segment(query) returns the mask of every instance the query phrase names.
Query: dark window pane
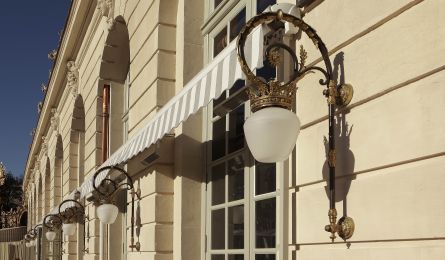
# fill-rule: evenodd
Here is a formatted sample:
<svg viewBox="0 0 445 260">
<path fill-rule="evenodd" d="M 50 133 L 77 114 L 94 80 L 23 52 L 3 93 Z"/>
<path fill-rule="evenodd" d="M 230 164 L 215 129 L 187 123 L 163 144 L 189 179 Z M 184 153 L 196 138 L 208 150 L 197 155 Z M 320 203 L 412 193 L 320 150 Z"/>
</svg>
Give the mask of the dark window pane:
<svg viewBox="0 0 445 260">
<path fill-rule="evenodd" d="M 255 204 L 256 220 L 256 230 L 255 228 L 256 236 L 256 248 L 276 248 L 275 242 L 276 232 L 276 198 L 266 199 L 267 200 L 257 201 Z"/>
<path fill-rule="evenodd" d="M 274 163 L 264 163 L 256 162 L 255 169 L 255 195 L 258 195 L 275 191 L 276 189 L 276 164 Z"/>
<path fill-rule="evenodd" d="M 227 45 L 227 28 L 225 27 L 222 31 L 217 34 L 214 39 L 214 53 L 213 57 L 217 56 Z"/>
<path fill-rule="evenodd" d="M 231 249 L 243 249 L 244 247 L 244 205 L 239 205 L 241 206 L 230 207 L 228 213 L 228 248 Z"/>
<path fill-rule="evenodd" d="M 231 41 L 236 38 L 246 22 L 246 10 L 245 8 L 239 12 L 230 22 L 230 41 Z"/>
<path fill-rule="evenodd" d="M 226 119 L 227 118 L 223 117 L 213 123 L 213 131 L 212 152 L 212 159 L 215 160 L 225 155 L 226 125 Z"/>
<path fill-rule="evenodd" d="M 245 111 L 244 106 L 240 106 L 234 110 L 230 112 L 229 117 L 229 153 L 231 153 L 243 148 L 244 146 L 244 131 L 243 127 L 244 123 L 244 115 Z"/>
<path fill-rule="evenodd" d="M 245 81 L 243 80 L 237 80 L 234 84 L 230 89 L 229 91 L 229 95 L 231 95 L 238 91 L 239 90 L 243 87 L 245 86 Z"/>
<path fill-rule="evenodd" d="M 216 166 L 212 168 L 212 179 L 211 177 L 212 185 L 212 205 L 215 205 L 220 204 L 225 202 L 225 165 L 224 163 Z"/>
<path fill-rule="evenodd" d="M 220 210 L 216 210 L 212 211 L 211 224 L 211 248 L 214 249 L 224 249 L 225 247 L 225 242 L 224 244 L 225 236 L 224 238 L 225 230 L 225 209 L 218 209 Z"/>
<path fill-rule="evenodd" d="M 276 69 L 269 64 L 268 62 L 263 62 L 264 66 L 263 67 L 258 69 L 256 74 L 267 82 L 271 80 L 276 78 Z"/>
<path fill-rule="evenodd" d="M 223 92 L 220 97 L 214 100 L 213 102 L 213 106 L 214 108 L 216 107 L 223 102 L 226 98 L 226 92 Z M 216 116 L 216 114 L 212 115 L 215 116 Z"/>
<path fill-rule="evenodd" d="M 244 260 L 244 255 L 229 255 L 228 258 L 230 260 Z"/>
<path fill-rule="evenodd" d="M 216 9 L 218 6 L 223 0 L 214 0 L 214 8 Z"/>
<path fill-rule="evenodd" d="M 245 165 L 243 157 L 240 155 L 229 161 L 228 170 L 229 175 L 228 178 L 228 200 L 231 201 L 242 199 L 244 198 L 244 167 Z"/>
<path fill-rule="evenodd" d="M 276 0 L 257 0 L 257 14 L 262 13 L 269 5 L 273 5 L 276 4 Z"/>
<path fill-rule="evenodd" d="M 225 259 L 224 255 L 212 255 L 211 258 L 211 260 L 225 260 Z"/>
<path fill-rule="evenodd" d="M 255 256 L 255 260 L 274 260 L 276 259 L 274 254 L 268 254 L 266 255 L 257 255 Z"/>
</svg>

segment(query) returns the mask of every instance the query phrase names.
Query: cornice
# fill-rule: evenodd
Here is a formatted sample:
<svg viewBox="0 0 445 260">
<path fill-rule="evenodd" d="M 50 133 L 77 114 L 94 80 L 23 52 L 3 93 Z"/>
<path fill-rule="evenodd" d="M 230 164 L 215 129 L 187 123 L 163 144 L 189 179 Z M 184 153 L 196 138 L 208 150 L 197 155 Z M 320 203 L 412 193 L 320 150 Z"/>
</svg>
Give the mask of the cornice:
<svg viewBox="0 0 445 260">
<path fill-rule="evenodd" d="M 54 108 L 57 107 L 64 89 L 68 71 L 67 64 L 75 55 L 74 51 L 77 45 L 81 43 L 80 39 L 84 26 L 88 26 L 84 22 L 87 18 L 92 6 L 94 5 L 94 1 L 90 1 L 72 0 L 65 24 L 58 50 L 55 59 L 48 84 L 47 92 L 44 99 L 32 143 L 30 148 L 24 173 L 24 178 L 23 187 L 27 187 L 29 181 L 36 162 L 34 157 L 40 153 L 42 144 L 42 139 L 51 127 L 51 120 L 54 116 Z"/>
</svg>

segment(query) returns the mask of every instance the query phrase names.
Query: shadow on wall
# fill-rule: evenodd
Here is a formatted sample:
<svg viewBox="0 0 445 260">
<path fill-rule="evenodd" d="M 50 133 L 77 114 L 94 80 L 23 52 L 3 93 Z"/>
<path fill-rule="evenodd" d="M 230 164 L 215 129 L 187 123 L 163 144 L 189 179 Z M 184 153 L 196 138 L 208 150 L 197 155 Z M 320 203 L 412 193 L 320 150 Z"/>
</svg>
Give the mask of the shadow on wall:
<svg viewBox="0 0 445 260">
<path fill-rule="evenodd" d="M 343 216 L 347 216 L 347 197 L 352 181 L 357 177 L 354 175 L 355 161 L 355 157 L 353 153 L 350 149 L 350 136 L 352 132 L 353 126 L 349 126 L 346 116 L 350 111 L 347 109 L 337 111 L 335 119 L 335 131 L 336 153 L 336 185 L 335 202 L 343 202 Z M 344 57 L 344 52 L 339 52 L 334 59 L 333 78 L 337 80 L 338 84 L 345 84 Z M 323 178 L 326 182 L 325 190 L 327 198 L 331 199 L 329 193 L 329 169 L 327 160 L 328 156 L 328 141 L 326 135 L 323 139 L 325 149 L 326 159 L 323 166 L 322 172 Z"/>
</svg>

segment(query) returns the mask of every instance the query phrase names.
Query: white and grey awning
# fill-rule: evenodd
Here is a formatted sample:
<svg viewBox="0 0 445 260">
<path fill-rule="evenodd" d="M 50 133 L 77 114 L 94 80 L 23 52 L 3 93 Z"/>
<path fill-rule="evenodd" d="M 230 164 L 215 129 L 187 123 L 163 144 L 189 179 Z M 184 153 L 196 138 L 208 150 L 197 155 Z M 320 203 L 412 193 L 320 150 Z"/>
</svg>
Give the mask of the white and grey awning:
<svg viewBox="0 0 445 260">
<path fill-rule="evenodd" d="M 235 39 L 219 54 L 185 85 L 181 91 L 174 97 L 137 133 L 114 153 L 99 168 L 115 165 L 120 165 L 125 163 L 151 146 L 201 108 L 207 105 L 212 100 L 217 98 L 226 90 L 230 88 L 239 79 L 243 79 L 244 75 L 238 62 L 237 57 L 237 43 Z M 257 69 L 263 66 L 263 35 L 269 31 L 268 26 L 264 25 L 254 30 L 246 42 L 245 49 L 246 59 L 250 68 Z M 298 8 L 294 5 L 290 4 L 280 4 L 268 8 L 266 11 L 275 11 L 281 8 L 284 12 L 299 16 Z M 76 190 L 81 192 L 81 198 L 85 197 L 93 191 L 93 184 L 92 175 Z M 96 183 L 98 184 L 107 177 L 108 171 L 104 171 L 97 176 Z M 286 25 L 286 31 L 291 31 L 294 29 Z M 67 198 L 74 198 L 75 190 Z M 53 214 L 57 213 L 57 207 L 50 212 Z M 66 203 L 64 208 L 75 206 Z"/>
</svg>

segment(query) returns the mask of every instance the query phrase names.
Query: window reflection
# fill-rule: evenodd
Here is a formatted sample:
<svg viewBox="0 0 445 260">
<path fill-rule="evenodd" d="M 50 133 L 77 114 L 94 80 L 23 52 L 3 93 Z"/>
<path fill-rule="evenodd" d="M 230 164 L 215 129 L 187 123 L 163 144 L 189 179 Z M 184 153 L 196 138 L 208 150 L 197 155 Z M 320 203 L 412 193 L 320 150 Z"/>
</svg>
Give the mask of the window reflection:
<svg viewBox="0 0 445 260">
<path fill-rule="evenodd" d="M 213 131 L 212 152 L 212 160 L 215 160 L 225 155 L 226 131 L 226 119 L 227 118 L 223 117 L 213 123 Z"/>
<path fill-rule="evenodd" d="M 244 255 L 229 255 L 228 258 L 228 260 L 244 260 Z"/>
<path fill-rule="evenodd" d="M 275 248 L 276 228 L 276 198 L 266 199 L 267 200 L 258 201 L 255 203 L 256 221 L 255 229 L 256 233 L 256 248 Z"/>
<path fill-rule="evenodd" d="M 245 24 L 246 22 L 246 10 L 244 7 L 230 22 L 230 41 L 234 40 L 238 35 L 241 30 Z"/>
<path fill-rule="evenodd" d="M 224 237 L 225 229 L 225 209 L 218 209 L 220 210 L 216 210 L 212 211 L 211 222 L 211 248 L 214 249 L 224 249 L 225 247 Z"/>
<path fill-rule="evenodd" d="M 229 191 L 228 197 L 229 201 L 233 201 L 241 199 L 245 198 L 244 197 L 244 176 L 245 178 L 244 169 L 245 165 L 243 157 L 240 155 L 229 161 L 229 165 L 228 170 L 229 174 L 228 179 L 229 183 L 228 184 L 228 193 Z"/>
<path fill-rule="evenodd" d="M 256 162 L 255 167 L 255 195 L 258 195 L 267 193 L 272 192 L 276 190 L 276 164 L 274 163 L 264 163 Z"/>
<path fill-rule="evenodd" d="M 212 183 L 212 205 L 215 205 L 220 204 L 225 202 L 225 167 L 224 163 L 216 166 L 212 168 L 212 175 L 211 179 Z"/>
<path fill-rule="evenodd" d="M 276 258 L 275 259 L 275 254 L 264 254 L 260 255 L 256 255 L 255 257 L 255 260 L 275 260 Z"/>
<path fill-rule="evenodd" d="M 223 29 L 215 36 L 214 41 L 214 48 L 213 57 L 217 56 L 227 45 L 228 44 L 227 39 L 227 27 L 226 27 Z"/>
<path fill-rule="evenodd" d="M 262 13 L 269 5 L 273 5 L 276 4 L 276 0 L 257 0 L 257 14 Z"/>
<path fill-rule="evenodd" d="M 244 127 L 243 129 L 244 121 L 244 115 L 245 111 L 244 106 L 240 106 L 234 110 L 230 112 L 229 117 L 229 141 L 228 145 L 229 149 L 229 153 L 234 152 L 244 147 Z"/>
<path fill-rule="evenodd" d="M 241 205 L 240 206 L 230 207 L 228 213 L 228 248 L 231 249 L 243 249 L 244 247 L 244 207 L 245 206 Z"/>
<path fill-rule="evenodd" d="M 225 260 L 225 259 L 224 255 L 212 255 L 211 258 L 211 260 Z"/>
</svg>

